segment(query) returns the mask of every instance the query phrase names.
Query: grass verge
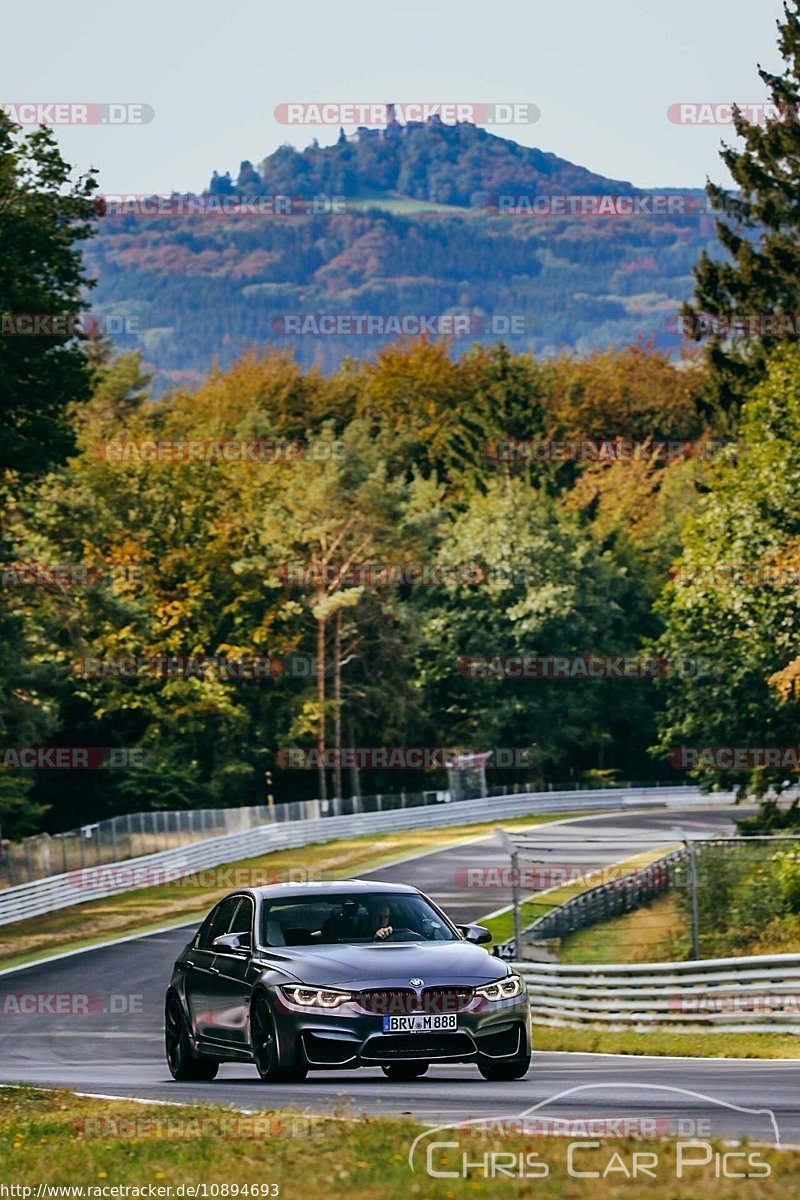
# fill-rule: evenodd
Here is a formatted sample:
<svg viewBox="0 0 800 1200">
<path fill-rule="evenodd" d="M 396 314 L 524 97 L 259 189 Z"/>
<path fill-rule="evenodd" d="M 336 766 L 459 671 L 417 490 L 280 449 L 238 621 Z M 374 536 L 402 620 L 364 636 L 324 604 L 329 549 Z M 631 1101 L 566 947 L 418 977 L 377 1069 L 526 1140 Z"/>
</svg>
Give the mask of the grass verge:
<svg viewBox="0 0 800 1200">
<path fill-rule="evenodd" d="M 543 1200 L 586 1200 L 587 1180 L 568 1173 L 568 1138 L 489 1134 L 450 1127 L 422 1140 L 415 1156 L 413 1173 L 408 1162 L 409 1147 L 422 1128 L 408 1120 L 371 1117 L 310 1120 L 288 1112 L 247 1115 L 208 1105 L 156 1106 L 79 1097 L 64 1091 L 4 1088 L 0 1090 L 0 1183 L 33 1190 L 13 1193 L 23 1200 L 36 1196 L 39 1185 L 78 1185 L 84 1197 L 111 1195 L 111 1187 L 143 1188 L 134 1194 L 170 1196 L 280 1196 L 281 1200 L 304 1200 L 309 1196 L 345 1197 L 349 1200 L 461 1200 L 467 1197 L 539 1197 Z M 674 1140 L 646 1141 L 611 1137 L 582 1145 L 573 1162 L 573 1171 L 598 1171 L 590 1185 L 592 1200 L 640 1200 L 645 1190 L 640 1178 L 631 1178 L 634 1151 L 656 1155 L 648 1164 L 655 1176 L 646 1180 L 647 1200 L 673 1200 L 679 1193 L 696 1200 L 729 1200 L 753 1196 L 752 1178 L 718 1179 L 716 1160 L 683 1170 L 683 1178 L 676 1183 L 678 1145 Z M 769 1182 L 759 1182 L 757 1194 L 776 1200 L 795 1200 L 800 1190 L 800 1153 L 765 1147 L 757 1151 L 758 1164 L 768 1164 Z M 457 1144 L 431 1149 L 431 1164 L 439 1177 L 426 1171 L 426 1148 L 435 1140 Z M 502 1156 L 503 1170 L 491 1175 L 492 1153 Z M 737 1169 L 744 1173 L 742 1159 L 736 1159 Z"/>
<path fill-rule="evenodd" d="M 349 211 L 364 212 L 375 210 L 389 212 L 395 214 L 409 214 L 423 212 L 443 213 L 460 216 L 473 216 L 475 212 L 461 206 L 400 196 L 383 195 L 379 196 L 347 200 L 347 207 Z"/>
<path fill-rule="evenodd" d="M 89 947 L 115 937 L 133 936 L 170 925 L 202 918 L 218 898 L 234 888 L 284 880 L 305 871 L 313 878 L 344 878 L 360 871 L 373 870 L 405 856 L 432 851 L 490 835 L 498 822 L 395 833 L 381 837 L 370 836 L 309 845 L 241 860 L 206 870 L 165 885 L 148 887 L 77 905 L 0 928 L 0 967 L 14 967 L 63 950 Z M 528 827 L 582 815 L 559 813 L 517 818 L 502 822 L 504 828 Z M 110 867 L 98 867 L 100 873 Z"/>
<path fill-rule="evenodd" d="M 581 881 L 554 888 L 525 897 L 520 904 L 520 918 L 522 930 L 550 911 L 578 895 L 612 879 L 622 878 L 664 856 L 669 850 L 663 846 L 645 852 L 615 864 L 600 868 L 582 877 Z M 480 922 L 490 929 L 494 942 L 503 942 L 513 937 L 513 911 L 509 906 L 494 916 L 485 918 Z"/>
<path fill-rule="evenodd" d="M 685 1032 L 659 1028 L 644 1032 L 589 1028 L 581 1029 L 534 1025 L 533 1030 L 534 1049 L 541 1051 L 563 1051 L 604 1053 L 622 1055 L 639 1055 L 768 1059 L 793 1059 L 800 1057 L 800 1035 L 776 1033 L 746 1033 L 697 1031 Z"/>
<path fill-rule="evenodd" d="M 587 964 L 673 961 L 687 956 L 685 952 L 691 948 L 686 919 L 675 893 L 664 893 L 650 904 L 631 912 L 576 932 L 561 940 L 559 952 L 560 961 L 566 964 Z M 686 930 L 686 945 L 678 955 L 679 937 Z"/>
</svg>

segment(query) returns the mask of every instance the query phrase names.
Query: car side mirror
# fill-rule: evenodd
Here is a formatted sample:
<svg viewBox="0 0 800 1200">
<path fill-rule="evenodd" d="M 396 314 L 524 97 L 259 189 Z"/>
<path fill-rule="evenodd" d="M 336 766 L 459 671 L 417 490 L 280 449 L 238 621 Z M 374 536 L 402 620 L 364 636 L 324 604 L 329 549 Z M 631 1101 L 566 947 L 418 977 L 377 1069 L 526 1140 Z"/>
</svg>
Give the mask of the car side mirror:
<svg viewBox="0 0 800 1200">
<path fill-rule="evenodd" d="M 463 925 L 458 927 L 464 939 L 475 944 L 485 944 L 492 941 L 492 935 L 488 929 L 480 925 Z"/>
<path fill-rule="evenodd" d="M 225 934 L 214 938 L 212 942 L 212 949 L 221 953 L 240 953 L 249 951 L 249 947 L 244 944 L 241 936 L 237 934 Z"/>
</svg>

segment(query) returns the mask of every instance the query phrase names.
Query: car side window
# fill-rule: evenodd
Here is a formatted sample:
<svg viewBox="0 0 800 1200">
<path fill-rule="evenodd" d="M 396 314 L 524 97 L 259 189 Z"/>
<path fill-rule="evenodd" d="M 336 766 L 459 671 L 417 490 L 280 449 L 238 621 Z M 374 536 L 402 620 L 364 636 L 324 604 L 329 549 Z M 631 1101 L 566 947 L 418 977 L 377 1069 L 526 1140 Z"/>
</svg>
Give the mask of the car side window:
<svg viewBox="0 0 800 1200">
<path fill-rule="evenodd" d="M 252 901 L 247 897 L 242 897 L 227 932 L 238 935 L 243 946 L 252 947 L 252 932 L 254 908 Z"/>
<path fill-rule="evenodd" d="M 214 938 L 228 932 L 228 928 L 239 903 L 240 897 L 231 897 L 223 901 L 213 910 L 202 926 L 198 936 L 197 949 L 211 949 Z"/>
<path fill-rule="evenodd" d="M 210 932 L 216 913 L 215 908 L 204 920 L 197 933 L 194 940 L 194 947 L 198 949 L 207 949 L 209 945 L 209 938 Z"/>
</svg>

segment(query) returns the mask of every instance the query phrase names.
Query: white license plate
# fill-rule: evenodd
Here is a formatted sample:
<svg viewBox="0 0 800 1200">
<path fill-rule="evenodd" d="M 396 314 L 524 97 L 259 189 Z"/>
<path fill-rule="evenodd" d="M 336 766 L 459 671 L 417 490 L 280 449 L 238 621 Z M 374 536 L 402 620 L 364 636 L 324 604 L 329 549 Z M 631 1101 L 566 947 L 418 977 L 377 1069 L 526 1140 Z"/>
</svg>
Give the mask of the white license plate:
<svg viewBox="0 0 800 1200">
<path fill-rule="evenodd" d="M 451 1031 L 457 1029 L 457 1014 L 432 1014 L 430 1015 L 395 1015 L 383 1017 L 383 1032 L 402 1032 L 411 1033 L 437 1031 Z"/>
</svg>

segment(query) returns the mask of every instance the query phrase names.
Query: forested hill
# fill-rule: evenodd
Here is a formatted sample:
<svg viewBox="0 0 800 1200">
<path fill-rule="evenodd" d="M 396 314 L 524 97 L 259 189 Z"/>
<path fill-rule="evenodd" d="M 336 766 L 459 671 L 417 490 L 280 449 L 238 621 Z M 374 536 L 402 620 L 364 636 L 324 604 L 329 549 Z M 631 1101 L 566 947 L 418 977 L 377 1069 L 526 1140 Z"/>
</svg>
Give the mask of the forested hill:
<svg viewBox="0 0 800 1200">
<path fill-rule="evenodd" d="M 149 215 L 143 211 L 109 210 L 86 254 L 88 271 L 100 281 L 91 298 L 94 312 L 128 331 L 117 339 L 121 348 L 140 348 L 159 392 L 171 384 L 198 384 L 215 360 L 226 366 L 250 345 L 279 344 L 289 347 L 303 365 L 332 369 L 345 357 L 371 358 L 382 343 L 396 336 L 390 319 L 412 314 L 470 314 L 469 333 L 457 339 L 456 352 L 469 340 L 494 341 L 501 335 L 513 350 L 545 355 L 653 340 L 659 348 L 678 349 L 677 312 L 692 290 L 691 271 L 702 249 L 715 247 L 714 220 L 697 212 L 701 190 L 680 192 L 682 211 L 590 216 L 579 213 L 502 215 L 496 208 L 497 195 L 585 197 L 651 194 L 469 125 L 428 125 L 380 131 L 362 130 L 330 147 L 280 148 L 257 167 L 244 162 L 235 178 L 215 173 L 204 199 L 220 202 L 216 212 Z M 284 194 L 307 199 L 321 194 L 347 198 L 342 211 L 305 212 L 301 203 L 289 216 L 275 215 L 261 198 Z M 318 315 L 379 318 L 370 334 L 343 325 L 332 334 L 317 333 L 315 321 Z M 286 317 L 316 316 L 304 333 L 289 331 Z M 252 210 L 221 214 L 219 208 L 239 195 Z"/>
<path fill-rule="evenodd" d="M 348 138 L 341 131 L 338 144 L 323 148 L 314 143 L 301 152 L 286 144 L 264 159 L 256 170 L 249 161 L 242 163 L 237 177 L 215 174 L 208 189 L 213 193 L 257 194 L 261 193 L 324 194 L 363 198 L 391 195 L 435 203 L 467 207 L 484 207 L 487 199 L 500 193 L 535 194 L 543 192 L 576 193 L 631 192 L 631 182 L 610 179 L 535 148 L 525 147 L 468 123 L 450 125 L 429 121 L 425 123 L 391 124 L 384 129 L 362 128 Z"/>
</svg>

